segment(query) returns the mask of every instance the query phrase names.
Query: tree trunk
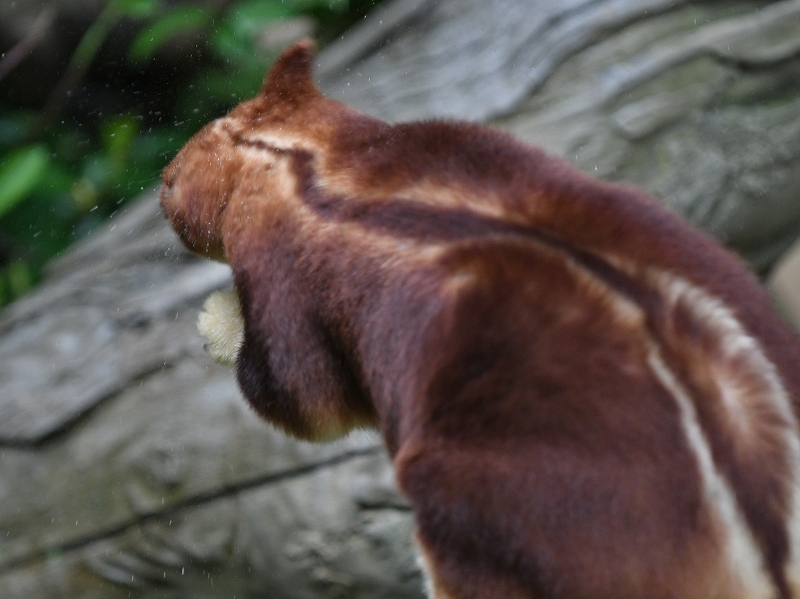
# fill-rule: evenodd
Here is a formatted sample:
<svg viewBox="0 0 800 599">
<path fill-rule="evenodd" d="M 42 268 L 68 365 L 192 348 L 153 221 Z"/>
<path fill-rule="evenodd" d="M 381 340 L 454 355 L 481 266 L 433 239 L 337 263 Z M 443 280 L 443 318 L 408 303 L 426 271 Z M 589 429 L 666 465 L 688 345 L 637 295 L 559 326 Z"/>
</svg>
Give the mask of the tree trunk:
<svg viewBox="0 0 800 599">
<path fill-rule="evenodd" d="M 208 292 L 231 284 L 228 268 L 188 256 L 164 224 L 153 194 L 126 208 L 100 232 L 53 263 L 41 288 L 0 315 L 0 596 L 11 599 L 34 597 L 269 597 L 273 599 L 324 597 L 421 597 L 421 581 L 411 547 L 412 513 L 393 485 L 391 469 L 377 434 L 360 434 L 327 446 L 291 441 L 256 418 L 239 395 L 232 371 L 209 362 L 194 326 L 199 305 Z M 330 95 L 390 120 L 447 116 L 490 121 L 569 159 L 596 176 L 639 184 L 744 254 L 758 270 L 766 271 L 797 234 L 800 224 L 800 1 L 690 3 L 678 0 L 396 0 L 380 8 L 318 58 L 320 84 Z"/>
<path fill-rule="evenodd" d="M 690 2 L 686 0 L 504 0 L 492 3 L 479 0 L 409 0 L 388 5 L 381 25 L 366 22 L 320 58 L 320 77 L 324 88 L 335 98 L 392 121 L 438 117 L 493 121 L 528 141 L 564 157 L 594 176 L 639 185 L 740 253 L 759 271 L 765 273 L 800 233 L 800 1 Z"/>
</svg>

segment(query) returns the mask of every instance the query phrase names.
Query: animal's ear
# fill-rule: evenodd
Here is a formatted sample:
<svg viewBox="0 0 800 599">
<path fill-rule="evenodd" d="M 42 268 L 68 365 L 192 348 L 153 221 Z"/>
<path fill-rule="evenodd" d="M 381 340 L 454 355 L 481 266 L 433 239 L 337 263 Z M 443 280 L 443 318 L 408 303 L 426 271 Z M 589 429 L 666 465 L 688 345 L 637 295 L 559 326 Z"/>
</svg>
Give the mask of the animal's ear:
<svg viewBox="0 0 800 599">
<path fill-rule="evenodd" d="M 282 52 L 267 74 L 260 92 L 261 97 L 276 97 L 282 101 L 287 101 L 295 103 L 310 96 L 321 95 L 313 81 L 312 73 L 313 61 L 316 51 L 315 45 L 313 41 L 306 39 L 294 44 Z"/>
</svg>

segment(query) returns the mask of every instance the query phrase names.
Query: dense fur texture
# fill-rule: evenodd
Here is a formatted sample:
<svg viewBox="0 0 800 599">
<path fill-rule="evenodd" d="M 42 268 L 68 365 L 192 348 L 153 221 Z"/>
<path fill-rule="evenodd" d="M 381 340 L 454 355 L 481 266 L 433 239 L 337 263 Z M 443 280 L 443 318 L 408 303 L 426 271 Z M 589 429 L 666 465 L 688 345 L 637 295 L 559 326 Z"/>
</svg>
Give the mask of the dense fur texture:
<svg viewBox="0 0 800 599">
<path fill-rule="evenodd" d="M 312 45 L 305 41 L 287 50 L 273 67 L 259 95 L 198 132 L 165 171 L 161 203 L 174 228 L 189 249 L 231 263 L 244 321 L 244 336 L 236 363 L 243 393 L 260 415 L 295 435 L 318 440 L 338 437 L 354 427 L 379 427 L 394 462 L 398 484 L 415 507 L 418 538 L 434 598 L 757 599 L 800 597 L 800 522 L 798 408 L 800 393 L 800 348 L 793 334 L 775 317 L 757 281 L 738 259 L 636 190 L 592 180 L 561 161 L 495 130 L 468 123 L 432 122 L 389 125 L 322 97 L 311 80 Z"/>
</svg>

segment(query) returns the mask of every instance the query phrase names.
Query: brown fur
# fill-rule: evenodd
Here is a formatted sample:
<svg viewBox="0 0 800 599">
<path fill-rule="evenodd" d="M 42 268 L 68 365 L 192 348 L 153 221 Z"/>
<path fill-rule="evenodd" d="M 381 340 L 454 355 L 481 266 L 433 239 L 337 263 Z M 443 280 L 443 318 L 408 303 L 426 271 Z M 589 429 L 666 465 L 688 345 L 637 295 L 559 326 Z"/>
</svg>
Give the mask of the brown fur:
<svg viewBox="0 0 800 599">
<path fill-rule="evenodd" d="M 242 391 L 260 415 L 295 435 L 326 440 L 356 427 L 379 427 L 395 464 L 398 484 L 415 506 L 418 536 L 437 598 L 667 598 L 728 599 L 797 596 L 797 552 L 790 522 L 797 512 L 797 408 L 800 397 L 800 344 L 772 313 L 766 295 L 739 260 L 638 191 L 590 179 L 563 162 L 500 132 L 474 124 L 441 122 L 389 125 L 322 97 L 311 81 L 312 45 L 304 41 L 286 51 L 271 70 L 259 95 L 196 134 L 165 171 L 161 205 L 187 247 L 231 264 L 246 329 L 236 368 Z"/>
</svg>

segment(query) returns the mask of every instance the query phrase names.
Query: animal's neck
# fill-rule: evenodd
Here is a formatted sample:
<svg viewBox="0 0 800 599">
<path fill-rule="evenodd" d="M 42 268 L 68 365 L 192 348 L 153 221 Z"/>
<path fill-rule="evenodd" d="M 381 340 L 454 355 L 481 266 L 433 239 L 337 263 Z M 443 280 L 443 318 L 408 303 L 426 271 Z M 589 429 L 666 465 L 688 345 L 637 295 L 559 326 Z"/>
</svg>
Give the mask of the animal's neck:
<svg viewBox="0 0 800 599">
<path fill-rule="evenodd" d="M 409 410 L 399 410 L 401 404 L 411 405 L 413 399 L 424 392 L 425 353 L 439 343 L 437 336 L 442 324 L 443 315 L 452 299 L 448 276 L 437 258 L 442 251 L 439 246 L 418 247 L 408 241 L 379 237 L 370 239 L 361 235 L 334 234 L 327 240 L 324 235 L 308 242 L 306 249 L 311 260 L 317 261 L 311 273 L 304 268 L 305 284 L 316 289 L 319 313 L 327 320 L 328 329 L 337 341 L 350 368 L 378 415 L 391 452 L 402 433 L 403 423 L 398 421 L 399 414 Z"/>
</svg>

